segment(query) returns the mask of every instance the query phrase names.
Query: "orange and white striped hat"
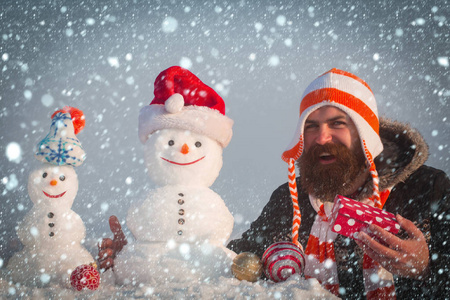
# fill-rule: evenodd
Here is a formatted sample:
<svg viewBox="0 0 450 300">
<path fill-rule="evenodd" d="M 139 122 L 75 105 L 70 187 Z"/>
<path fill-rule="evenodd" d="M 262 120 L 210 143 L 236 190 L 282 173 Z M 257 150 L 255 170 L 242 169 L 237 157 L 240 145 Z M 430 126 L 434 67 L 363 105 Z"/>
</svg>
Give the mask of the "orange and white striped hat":
<svg viewBox="0 0 450 300">
<path fill-rule="evenodd" d="M 368 84 L 358 77 L 351 73 L 334 68 L 315 79 L 306 89 L 303 95 L 300 106 L 300 115 L 296 131 L 293 139 L 282 156 L 283 160 L 289 163 L 290 160 L 296 160 L 302 155 L 304 143 L 303 137 L 305 121 L 311 113 L 323 106 L 333 106 L 338 108 L 348 114 L 356 126 L 367 161 L 370 166 L 371 174 L 374 180 L 374 201 L 376 206 L 380 206 L 379 200 L 378 183 L 378 176 L 372 159 L 382 152 L 383 146 L 379 134 L 379 123 L 377 107 L 375 98 Z"/>
</svg>

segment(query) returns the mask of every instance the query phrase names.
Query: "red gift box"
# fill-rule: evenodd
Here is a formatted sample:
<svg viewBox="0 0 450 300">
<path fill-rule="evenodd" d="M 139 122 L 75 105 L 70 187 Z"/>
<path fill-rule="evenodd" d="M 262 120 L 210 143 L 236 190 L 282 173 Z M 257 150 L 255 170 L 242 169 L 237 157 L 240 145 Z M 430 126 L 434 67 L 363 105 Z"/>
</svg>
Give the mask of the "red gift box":
<svg viewBox="0 0 450 300">
<path fill-rule="evenodd" d="M 351 238 L 356 239 L 355 233 L 360 231 L 369 226 L 369 224 L 375 224 L 395 235 L 399 232 L 400 226 L 397 221 L 394 214 L 385 211 L 354 200 L 340 195 L 337 195 L 334 201 L 334 205 L 331 213 L 330 224 L 332 231 Z"/>
</svg>

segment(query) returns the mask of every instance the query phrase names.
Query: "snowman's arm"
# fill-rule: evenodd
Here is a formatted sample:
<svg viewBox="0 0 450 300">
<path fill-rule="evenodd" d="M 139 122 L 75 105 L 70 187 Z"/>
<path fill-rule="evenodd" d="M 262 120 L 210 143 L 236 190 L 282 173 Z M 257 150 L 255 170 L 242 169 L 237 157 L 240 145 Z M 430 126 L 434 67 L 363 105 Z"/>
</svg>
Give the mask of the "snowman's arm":
<svg viewBox="0 0 450 300">
<path fill-rule="evenodd" d="M 109 219 L 109 223 L 111 231 L 114 235 L 113 239 L 108 238 L 104 238 L 99 246 L 98 245 L 99 250 L 98 257 L 100 268 L 105 270 L 105 271 L 114 266 L 114 260 L 116 256 L 123 248 L 128 242 L 126 237 L 123 231 L 119 221 L 116 216 L 112 215 Z"/>
</svg>

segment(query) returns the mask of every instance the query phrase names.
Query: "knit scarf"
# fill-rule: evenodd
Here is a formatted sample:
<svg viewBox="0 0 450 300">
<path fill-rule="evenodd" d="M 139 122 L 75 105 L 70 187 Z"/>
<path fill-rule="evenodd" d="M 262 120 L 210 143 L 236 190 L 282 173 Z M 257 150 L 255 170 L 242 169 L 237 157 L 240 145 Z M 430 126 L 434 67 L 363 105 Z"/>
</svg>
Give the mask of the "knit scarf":
<svg viewBox="0 0 450 300">
<path fill-rule="evenodd" d="M 339 297 L 339 283 L 334 248 L 334 242 L 337 234 L 331 231 L 328 220 L 334 203 L 328 202 L 323 203 L 318 199 L 309 194 L 310 201 L 317 214 L 311 230 L 305 252 L 307 259 L 304 273 L 306 278 L 315 278 L 328 290 Z M 367 299 L 396 299 L 393 275 L 364 253 L 363 262 L 363 273 L 366 295 Z M 389 194 L 389 189 L 380 193 L 382 203 L 385 202 Z M 374 201 L 371 199 L 366 199 L 363 203 L 374 206 Z"/>
</svg>

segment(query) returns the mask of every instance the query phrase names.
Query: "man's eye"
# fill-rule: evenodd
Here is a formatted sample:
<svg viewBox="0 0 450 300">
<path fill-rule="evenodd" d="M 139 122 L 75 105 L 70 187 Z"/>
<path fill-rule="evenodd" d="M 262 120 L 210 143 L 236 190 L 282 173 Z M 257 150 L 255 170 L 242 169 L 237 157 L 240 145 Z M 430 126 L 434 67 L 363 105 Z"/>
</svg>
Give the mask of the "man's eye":
<svg viewBox="0 0 450 300">
<path fill-rule="evenodd" d="M 307 124 L 306 126 L 305 124 L 305 129 L 313 129 L 317 127 L 317 125 L 315 124 Z"/>
<path fill-rule="evenodd" d="M 335 121 L 333 124 L 334 127 L 341 127 L 346 125 L 346 123 L 341 121 Z"/>
<path fill-rule="evenodd" d="M 173 146 L 174 145 L 174 141 L 173 140 L 169 140 L 168 144 L 169 146 Z"/>
</svg>

